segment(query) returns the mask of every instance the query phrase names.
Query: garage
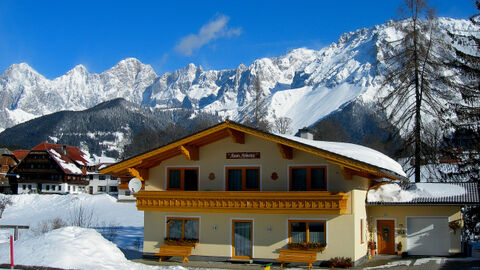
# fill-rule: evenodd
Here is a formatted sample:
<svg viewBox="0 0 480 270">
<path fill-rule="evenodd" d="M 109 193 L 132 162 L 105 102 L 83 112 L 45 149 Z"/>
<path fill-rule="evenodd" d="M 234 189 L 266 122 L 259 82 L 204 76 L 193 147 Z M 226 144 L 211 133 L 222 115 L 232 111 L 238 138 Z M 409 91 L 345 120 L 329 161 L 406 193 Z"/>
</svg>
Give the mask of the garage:
<svg viewBox="0 0 480 270">
<path fill-rule="evenodd" d="M 450 236 L 448 222 L 448 217 L 407 217 L 407 251 L 409 255 L 421 255 L 442 256 L 449 255 L 450 240 Z"/>
</svg>

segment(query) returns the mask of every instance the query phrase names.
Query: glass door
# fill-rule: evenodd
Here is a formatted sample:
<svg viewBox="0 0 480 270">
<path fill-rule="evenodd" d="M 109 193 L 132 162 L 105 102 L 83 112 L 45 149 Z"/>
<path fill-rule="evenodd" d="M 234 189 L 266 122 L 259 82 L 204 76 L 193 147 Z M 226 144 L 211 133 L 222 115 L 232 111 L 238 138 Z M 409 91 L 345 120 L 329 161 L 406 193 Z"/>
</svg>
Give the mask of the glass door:
<svg viewBox="0 0 480 270">
<path fill-rule="evenodd" d="M 232 258 L 241 259 L 252 259 L 253 240 L 252 242 L 253 230 L 252 221 L 248 220 L 234 220 L 232 226 L 232 254 Z"/>
</svg>

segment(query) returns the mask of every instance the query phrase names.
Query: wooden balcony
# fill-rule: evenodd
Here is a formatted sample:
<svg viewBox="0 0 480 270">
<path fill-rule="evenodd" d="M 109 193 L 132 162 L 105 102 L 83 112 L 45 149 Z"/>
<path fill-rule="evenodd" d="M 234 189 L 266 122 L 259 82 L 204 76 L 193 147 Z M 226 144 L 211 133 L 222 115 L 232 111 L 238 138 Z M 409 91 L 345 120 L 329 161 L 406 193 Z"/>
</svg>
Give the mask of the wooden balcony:
<svg viewBox="0 0 480 270">
<path fill-rule="evenodd" d="M 271 192 L 249 191 L 141 191 L 134 196 L 137 198 L 137 210 L 152 211 L 181 212 L 209 212 L 232 213 L 263 213 L 286 214 L 345 214 L 347 207 L 348 194 L 340 193 L 334 193 L 323 191 L 289 192 Z"/>
</svg>

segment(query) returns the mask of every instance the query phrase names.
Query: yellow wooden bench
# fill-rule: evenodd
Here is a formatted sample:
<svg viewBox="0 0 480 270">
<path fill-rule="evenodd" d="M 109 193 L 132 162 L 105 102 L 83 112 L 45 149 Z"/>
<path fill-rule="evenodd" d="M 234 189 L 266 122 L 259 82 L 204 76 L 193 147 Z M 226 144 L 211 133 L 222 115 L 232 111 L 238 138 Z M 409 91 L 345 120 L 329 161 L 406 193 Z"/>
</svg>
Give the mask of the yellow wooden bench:
<svg viewBox="0 0 480 270">
<path fill-rule="evenodd" d="M 279 253 L 279 258 L 275 260 L 281 262 L 281 268 L 283 268 L 285 262 L 289 262 L 306 263 L 308 264 L 308 269 L 312 269 L 312 265 L 317 259 L 317 252 L 315 251 L 299 250 L 280 250 Z"/>
<path fill-rule="evenodd" d="M 159 256 L 159 261 L 162 261 L 162 257 L 183 257 L 182 263 L 186 262 L 185 261 L 189 262 L 188 257 L 189 256 L 191 255 L 192 251 L 192 247 L 190 246 L 183 246 L 165 245 L 161 245 L 158 253 L 155 253 L 155 256 Z"/>
</svg>

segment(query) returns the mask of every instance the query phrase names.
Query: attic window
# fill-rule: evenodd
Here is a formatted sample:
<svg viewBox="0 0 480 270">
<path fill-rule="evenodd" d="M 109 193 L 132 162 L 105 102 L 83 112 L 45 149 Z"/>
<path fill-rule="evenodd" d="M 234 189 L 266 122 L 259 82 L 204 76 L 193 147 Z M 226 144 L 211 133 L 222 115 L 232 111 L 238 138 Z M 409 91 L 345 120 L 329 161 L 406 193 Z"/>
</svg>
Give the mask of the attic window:
<svg viewBox="0 0 480 270">
<path fill-rule="evenodd" d="M 167 181 L 168 179 L 167 188 L 169 190 L 175 190 L 198 191 L 198 168 L 167 168 Z"/>
<path fill-rule="evenodd" d="M 260 167 L 232 167 L 226 168 L 227 174 L 226 172 L 227 180 L 227 189 L 230 191 L 254 190 L 259 190 L 260 182 Z"/>
<path fill-rule="evenodd" d="M 298 191 L 321 190 L 326 190 L 327 186 L 326 173 L 326 167 L 322 166 L 294 166 L 290 168 L 290 191 Z"/>
</svg>

